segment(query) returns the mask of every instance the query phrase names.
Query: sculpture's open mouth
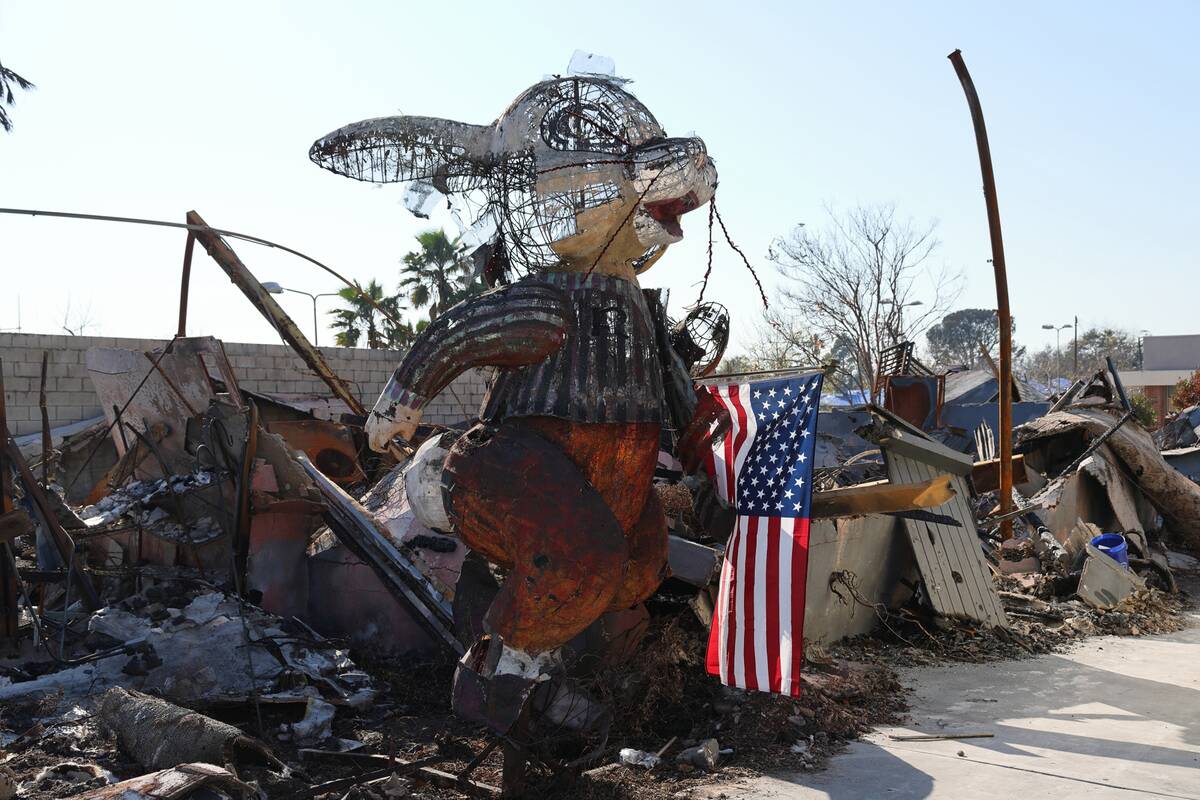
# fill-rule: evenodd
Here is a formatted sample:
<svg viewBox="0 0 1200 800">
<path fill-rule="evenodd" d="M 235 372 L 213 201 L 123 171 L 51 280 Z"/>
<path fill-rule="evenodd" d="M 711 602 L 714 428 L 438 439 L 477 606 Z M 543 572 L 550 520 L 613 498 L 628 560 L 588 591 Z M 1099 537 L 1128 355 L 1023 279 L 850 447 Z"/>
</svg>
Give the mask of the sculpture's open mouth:
<svg viewBox="0 0 1200 800">
<path fill-rule="evenodd" d="M 684 214 L 696 208 L 699 204 L 696 192 L 692 191 L 681 197 L 645 203 L 644 208 L 648 215 L 661 225 L 663 229 L 673 236 L 682 238 L 683 234 L 679 219 Z"/>
</svg>

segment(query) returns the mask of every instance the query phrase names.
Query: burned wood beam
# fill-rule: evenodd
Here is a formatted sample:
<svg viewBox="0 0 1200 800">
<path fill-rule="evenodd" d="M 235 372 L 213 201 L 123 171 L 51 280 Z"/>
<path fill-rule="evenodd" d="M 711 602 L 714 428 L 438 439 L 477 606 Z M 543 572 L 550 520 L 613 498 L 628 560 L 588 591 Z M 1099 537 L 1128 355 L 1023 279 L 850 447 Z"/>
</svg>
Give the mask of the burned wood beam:
<svg viewBox="0 0 1200 800">
<path fill-rule="evenodd" d="M 17 600 L 18 588 L 18 579 L 13 551 L 8 541 L 2 541 L 0 545 L 0 639 L 12 640 L 16 638 L 19 628 L 19 616 Z M 0 514 L 8 515 L 14 509 L 11 481 L 11 472 L 5 448 L 0 448 Z M 6 397 L 3 376 L 3 363 L 0 359 L 0 433 L 8 443 Z"/>
<path fill-rule="evenodd" d="M 235 284 L 308 366 L 355 415 L 366 416 L 367 410 L 353 394 L 347 384 L 333 371 L 320 352 L 311 344 L 300 330 L 229 246 L 194 210 L 187 213 L 188 225 L 204 226 L 193 230 L 195 237 Z"/>
<path fill-rule="evenodd" d="M 192 258 L 194 249 L 195 237 L 194 231 L 189 230 L 185 245 L 185 250 L 181 275 L 181 284 L 179 300 L 179 312 L 177 337 L 182 337 L 186 335 L 186 326 Z"/>
<path fill-rule="evenodd" d="M 904 511 L 938 507 L 949 501 L 956 494 L 951 484 L 953 476 L 946 474 L 919 483 L 905 484 L 895 484 L 884 482 L 841 488 L 814 493 L 812 500 L 812 519 L 829 518 Z"/>
<path fill-rule="evenodd" d="M 971 480 L 976 492 L 981 493 L 993 491 L 1000 487 L 999 468 L 1000 462 L 998 458 L 976 462 L 973 466 L 971 472 Z M 1028 480 L 1023 453 L 1012 456 L 1011 465 L 1014 485 L 1022 484 Z"/>
<path fill-rule="evenodd" d="M 52 448 L 52 439 L 48 414 L 46 389 L 48 366 L 48 351 L 43 351 L 41 367 L 39 390 L 39 406 L 42 428 L 42 479 L 44 485 L 49 485 L 49 472 Z"/>
</svg>

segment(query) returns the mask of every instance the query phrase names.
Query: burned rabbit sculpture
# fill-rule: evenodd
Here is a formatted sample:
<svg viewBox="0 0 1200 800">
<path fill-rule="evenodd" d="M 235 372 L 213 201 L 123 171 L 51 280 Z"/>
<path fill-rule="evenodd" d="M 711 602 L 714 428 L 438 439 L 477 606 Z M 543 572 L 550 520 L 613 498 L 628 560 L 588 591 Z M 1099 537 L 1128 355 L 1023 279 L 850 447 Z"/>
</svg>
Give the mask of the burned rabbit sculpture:
<svg viewBox="0 0 1200 800">
<path fill-rule="evenodd" d="M 347 177 L 376 182 L 409 182 L 409 196 L 448 196 L 477 208 L 478 263 L 492 289 L 444 312 L 427 328 L 400 364 L 370 415 L 367 430 L 372 448 L 383 450 L 393 438 L 412 439 L 427 401 L 470 367 L 498 368 L 479 423 L 470 430 L 433 436 L 421 446 L 405 479 L 418 518 L 432 529 L 455 534 L 470 548 L 507 572 L 483 619 L 481 635 L 462 657 L 455 677 L 454 706 L 458 714 L 485 722 L 500 734 L 510 732 L 534 691 L 562 670 L 562 647 L 606 614 L 635 606 L 651 596 L 665 576 L 668 538 L 664 513 L 652 489 L 664 404 L 664 383 L 654 318 L 637 278 L 682 236 L 679 216 L 712 200 L 717 172 L 699 138 L 669 138 L 650 112 L 614 78 L 575 76 L 541 82 L 527 90 L 490 126 L 422 117 L 389 117 L 353 123 L 315 142 L 310 155 L 317 164 Z"/>
</svg>

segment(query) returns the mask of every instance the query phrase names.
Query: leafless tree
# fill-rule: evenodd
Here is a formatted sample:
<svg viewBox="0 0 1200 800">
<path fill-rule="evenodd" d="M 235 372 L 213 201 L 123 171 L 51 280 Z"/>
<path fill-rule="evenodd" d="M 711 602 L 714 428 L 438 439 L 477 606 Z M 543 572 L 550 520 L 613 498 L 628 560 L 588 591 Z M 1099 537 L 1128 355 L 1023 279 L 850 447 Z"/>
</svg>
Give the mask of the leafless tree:
<svg viewBox="0 0 1200 800">
<path fill-rule="evenodd" d="M 72 313 L 72 305 L 70 296 L 68 296 L 61 329 L 70 335 L 83 336 L 88 328 L 94 327 L 96 323 L 92 316 L 92 311 L 90 303 L 81 310 Z"/>
<path fill-rule="evenodd" d="M 820 363 L 836 358 L 841 368 L 831 382 L 840 390 L 857 389 L 867 394 L 873 385 L 881 353 L 896 342 L 913 341 L 946 313 L 961 291 L 962 275 L 945 267 L 935 268 L 930 262 L 940 243 L 934 235 L 934 224 L 919 229 L 910 221 L 897 220 L 894 206 L 860 206 L 841 214 L 826 206 L 827 222 L 820 231 L 801 226 L 773 243 L 769 255 L 784 280 L 778 290 L 778 310 L 768 315 L 766 336 L 760 336 L 759 347 L 777 353 L 782 348 L 799 363 Z"/>
</svg>

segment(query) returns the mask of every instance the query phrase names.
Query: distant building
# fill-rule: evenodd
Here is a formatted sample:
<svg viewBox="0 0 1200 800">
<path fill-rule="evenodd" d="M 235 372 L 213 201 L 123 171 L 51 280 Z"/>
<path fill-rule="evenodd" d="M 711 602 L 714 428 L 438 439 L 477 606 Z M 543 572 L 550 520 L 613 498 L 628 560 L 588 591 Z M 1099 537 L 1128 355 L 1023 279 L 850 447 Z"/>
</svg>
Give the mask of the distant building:
<svg viewBox="0 0 1200 800">
<path fill-rule="evenodd" d="M 1121 370 L 1121 379 L 1128 390 L 1141 393 L 1151 400 L 1160 419 L 1172 412 L 1171 402 L 1176 384 L 1200 368 L 1200 334 L 1170 336 L 1146 336 L 1143 340 L 1143 369 L 1138 371 Z"/>
</svg>

